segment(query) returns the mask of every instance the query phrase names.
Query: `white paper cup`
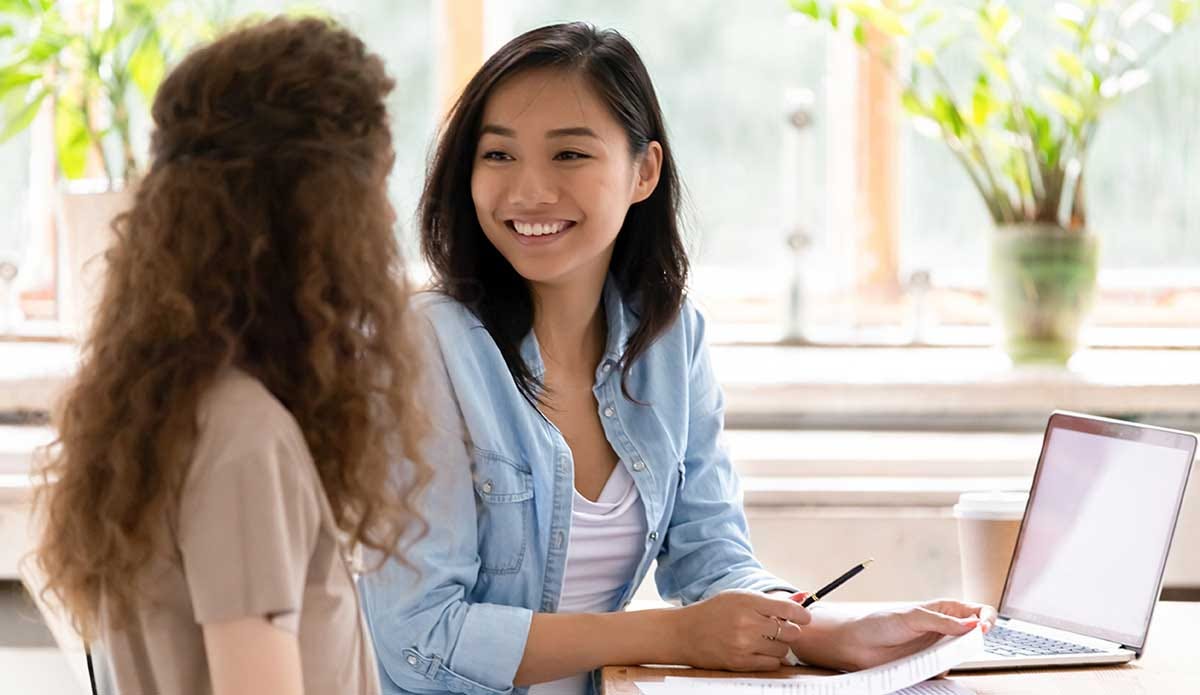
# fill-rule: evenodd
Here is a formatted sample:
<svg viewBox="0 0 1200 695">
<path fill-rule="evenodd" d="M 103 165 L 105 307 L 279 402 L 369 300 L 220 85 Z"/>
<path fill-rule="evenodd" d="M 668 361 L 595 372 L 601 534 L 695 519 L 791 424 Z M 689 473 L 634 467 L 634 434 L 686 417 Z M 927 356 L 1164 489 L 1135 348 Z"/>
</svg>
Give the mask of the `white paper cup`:
<svg viewBox="0 0 1200 695">
<path fill-rule="evenodd" d="M 998 606 L 1001 596 L 1028 498 L 1028 492 L 998 492 L 970 492 L 962 494 L 952 510 L 957 521 L 964 600 Z"/>
</svg>

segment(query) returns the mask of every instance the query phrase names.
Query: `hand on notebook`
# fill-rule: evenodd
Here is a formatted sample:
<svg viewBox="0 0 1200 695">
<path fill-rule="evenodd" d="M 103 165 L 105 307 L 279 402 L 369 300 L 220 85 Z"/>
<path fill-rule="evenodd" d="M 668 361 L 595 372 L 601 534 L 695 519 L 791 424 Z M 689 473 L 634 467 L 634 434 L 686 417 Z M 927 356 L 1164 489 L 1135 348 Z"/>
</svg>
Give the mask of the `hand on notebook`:
<svg viewBox="0 0 1200 695">
<path fill-rule="evenodd" d="M 842 627 L 846 647 L 856 668 L 868 668 L 907 656 L 930 646 L 945 635 L 958 636 L 966 633 L 981 623 L 985 632 L 996 622 L 996 610 L 989 606 L 952 600 L 937 600 L 919 604 L 902 605 L 847 621 Z"/>
<path fill-rule="evenodd" d="M 730 590 L 675 611 L 676 642 L 681 651 L 681 663 L 701 668 L 741 671 L 766 671 L 778 669 L 788 650 L 788 644 L 800 634 L 799 625 L 809 624 L 811 617 L 808 610 L 787 598 L 743 590 Z"/>
</svg>

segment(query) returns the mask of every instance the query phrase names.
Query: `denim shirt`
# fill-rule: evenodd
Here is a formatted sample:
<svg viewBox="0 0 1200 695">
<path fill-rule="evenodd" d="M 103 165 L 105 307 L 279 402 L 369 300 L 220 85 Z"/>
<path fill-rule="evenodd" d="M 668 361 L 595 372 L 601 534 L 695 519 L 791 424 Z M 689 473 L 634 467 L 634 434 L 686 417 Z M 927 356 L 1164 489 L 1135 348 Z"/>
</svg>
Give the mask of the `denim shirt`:
<svg viewBox="0 0 1200 695">
<path fill-rule="evenodd" d="M 533 612 L 556 612 L 560 598 L 570 535 L 574 472 L 571 452 L 559 430 L 521 395 L 491 335 L 467 308 L 442 294 L 425 293 L 416 300 L 418 312 L 429 322 L 427 376 L 422 398 L 434 424 L 423 453 L 434 469 L 433 481 L 417 502 L 428 532 L 403 552 L 407 564 L 393 560 L 361 580 L 366 616 L 376 648 L 384 693 L 523 693 L 511 685 L 524 651 Z M 712 371 L 704 338 L 704 320 L 688 301 L 677 319 L 630 368 L 628 390 L 639 403 L 622 396 L 619 360 L 638 318 L 610 278 L 603 292 L 608 342 L 596 370 L 593 390 L 606 439 L 633 479 L 643 502 L 648 530 L 640 560 L 613 611 L 625 608 L 655 559 L 657 587 L 662 598 L 690 604 L 729 589 L 795 589 L 763 569 L 751 551 L 738 477 L 718 440 L 723 428 L 723 397 Z M 536 377 L 545 372 L 533 332 L 521 344 L 521 355 Z"/>
</svg>

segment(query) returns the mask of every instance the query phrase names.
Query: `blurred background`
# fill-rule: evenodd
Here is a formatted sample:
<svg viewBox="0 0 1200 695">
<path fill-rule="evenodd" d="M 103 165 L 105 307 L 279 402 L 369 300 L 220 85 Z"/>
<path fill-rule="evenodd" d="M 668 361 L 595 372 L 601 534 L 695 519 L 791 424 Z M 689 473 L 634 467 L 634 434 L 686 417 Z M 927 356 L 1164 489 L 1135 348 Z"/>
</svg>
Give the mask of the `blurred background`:
<svg viewBox="0 0 1200 695">
<path fill-rule="evenodd" d="M 687 239 L 693 262 L 692 295 L 709 317 L 714 363 L 728 397 L 728 444 L 744 483 L 756 550 L 770 567 L 801 585 L 817 584 L 870 554 L 878 559 L 871 572 L 845 589 L 845 599 L 887 600 L 960 593 L 957 538 L 950 508 L 962 492 L 1028 489 L 1047 415 L 1058 407 L 1195 430 L 1200 394 L 1200 23 L 1195 0 L 1047 2 L 1043 0 L 810 2 L 802 0 L 330 0 L 306 3 L 277 0 L 2 0 L 0 9 L 0 347 L 0 693 L 11 663 L 45 676 L 62 663 L 18 583 L 17 561 L 28 547 L 29 466 L 34 448 L 53 439 L 47 414 L 78 359 L 75 337 L 88 307 L 87 261 L 104 246 L 102 232 L 81 233 L 80 215 L 102 231 L 133 166 L 144 165 L 149 129 L 146 107 L 161 76 L 188 48 L 245 19 L 289 12 L 328 14 L 360 34 L 385 61 L 397 85 L 390 102 L 396 153 L 391 192 L 413 277 L 425 277 L 415 246 L 413 213 L 438 126 L 465 81 L 491 52 L 522 31 L 547 23 L 580 20 L 619 30 L 638 48 L 656 84 L 687 193 Z M 1062 335 L 1029 337 L 1019 320 L 1044 310 L 1004 300 L 999 238 L 1035 222 L 1096 249 L 1056 276 L 1035 278 L 1040 298 L 1074 306 Z M 1166 576 L 1168 598 L 1200 599 L 1200 503 L 1192 486 Z M 793 550 L 797 535 L 813 540 L 803 556 Z"/>
</svg>

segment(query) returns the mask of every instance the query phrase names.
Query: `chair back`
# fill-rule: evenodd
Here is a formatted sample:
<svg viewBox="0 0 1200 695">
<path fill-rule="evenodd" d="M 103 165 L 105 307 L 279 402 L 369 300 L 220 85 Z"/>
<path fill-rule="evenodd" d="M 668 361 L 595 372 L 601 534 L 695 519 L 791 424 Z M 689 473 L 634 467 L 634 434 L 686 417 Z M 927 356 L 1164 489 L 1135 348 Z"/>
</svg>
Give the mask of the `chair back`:
<svg viewBox="0 0 1200 695">
<path fill-rule="evenodd" d="M 73 627 L 65 611 L 50 594 L 42 595 L 46 584 L 44 577 L 30 557 L 18 564 L 18 573 L 25 588 L 33 600 L 80 687 L 79 692 L 85 695 L 96 695 L 92 666 L 94 661 L 89 654 L 85 644 Z"/>
</svg>

